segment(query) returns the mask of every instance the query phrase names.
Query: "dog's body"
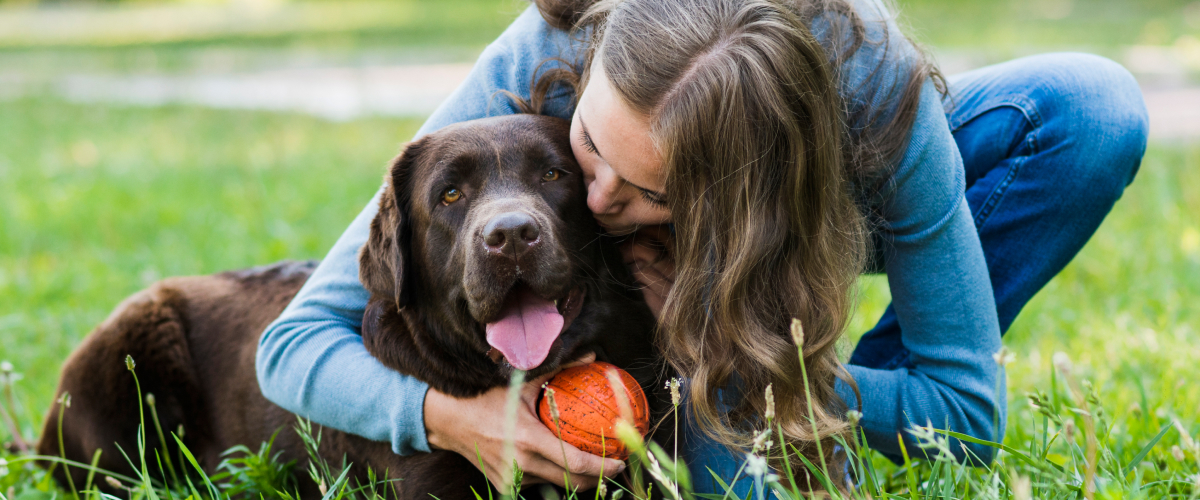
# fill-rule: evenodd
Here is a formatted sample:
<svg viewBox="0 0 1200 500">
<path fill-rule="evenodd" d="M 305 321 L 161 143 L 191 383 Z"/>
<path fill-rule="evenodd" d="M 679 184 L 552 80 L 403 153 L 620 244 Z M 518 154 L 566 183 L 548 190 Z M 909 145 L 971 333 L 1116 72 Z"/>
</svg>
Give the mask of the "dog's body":
<svg viewBox="0 0 1200 500">
<path fill-rule="evenodd" d="M 393 164 L 368 243 L 360 251 L 360 276 L 371 296 L 363 322 L 363 340 L 369 352 L 388 367 L 423 380 L 434 389 L 458 397 L 470 397 L 507 383 L 513 368 L 525 369 L 533 378 L 589 351 L 630 371 L 650 396 L 652 411 L 665 409 L 660 366 L 652 348 L 653 319 L 631 282 L 614 246 L 602 238 L 585 205 L 581 174 L 570 153 L 565 121 L 544 117 L 517 115 L 455 125 L 410 145 Z M 279 431 L 275 446 L 285 460 L 305 460 L 303 444 L 292 429 L 297 417 L 265 400 L 259 389 L 254 366 L 259 336 L 291 300 L 314 269 L 313 263 L 283 263 L 266 267 L 207 276 L 167 279 L 128 299 L 81 344 L 64 365 L 59 393 L 70 393 L 73 405 L 63 413 L 61 445 L 67 459 L 88 463 L 96 449 L 102 449 L 101 469 L 132 473 L 117 445 L 135 460 L 139 409 L 133 378 L 123 361 L 128 354 L 135 360 L 143 394 L 154 394 L 155 408 L 164 434 L 183 429 L 183 442 L 210 473 L 216 468 L 224 451 L 236 445 L 257 446 Z M 352 462 L 361 481 L 368 467 L 392 480 L 401 498 L 471 498 L 489 485 L 468 460 L 447 450 L 398 457 L 388 445 L 325 428 L 319 454 L 331 463 Z M 48 415 L 39 452 L 59 456 L 57 405 Z M 153 424 L 147 420 L 147 450 L 162 449 Z M 316 486 L 301 480 L 303 498 L 316 495 Z M 85 470 L 71 469 L 76 485 L 84 482 Z M 166 447 L 177 457 L 173 442 Z"/>
</svg>

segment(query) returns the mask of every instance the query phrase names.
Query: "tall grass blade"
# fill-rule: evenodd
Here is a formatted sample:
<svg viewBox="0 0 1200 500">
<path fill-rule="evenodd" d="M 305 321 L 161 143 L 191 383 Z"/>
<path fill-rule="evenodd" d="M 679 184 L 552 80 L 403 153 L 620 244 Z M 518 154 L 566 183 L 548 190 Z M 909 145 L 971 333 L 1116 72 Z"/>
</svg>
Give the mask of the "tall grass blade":
<svg viewBox="0 0 1200 500">
<path fill-rule="evenodd" d="M 173 435 L 173 437 L 187 460 L 202 478 L 209 491 L 211 498 L 216 499 L 222 498 L 221 497 L 219 489 L 214 485 L 209 477 L 205 472 L 193 455 L 186 447 L 178 437 Z"/>
<path fill-rule="evenodd" d="M 1168 423 L 1149 441 L 1121 471 L 1121 475 L 1125 476 L 1137 466 L 1165 435 L 1172 427 L 1172 424 Z"/>
<path fill-rule="evenodd" d="M 934 431 L 966 442 L 987 446 L 1005 451 L 1023 461 L 1036 468 L 1041 469 L 1048 465 L 1056 469 L 1060 472 L 1066 472 L 1063 468 L 1054 462 L 1046 461 L 1040 462 L 1035 460 L 1019 450 L 1006 445 L 976 438 L 965 434 L 947 430 L 933 429 Z"/>
<path fill-rule="evenodd" d="M 70 394 L 65 392 L 58 399 L 59 410 L 57 422 L 57 432 L 58 444 L 60 455 L 64 460 L 66 459 L 65 450 L 65 446 L 63 438 L 63 422 L 66 410 L 70 405 Z M 64 464 L 64 472 L 69 485 L 72 497 L 78 500 L 79 496 L 69 466 Z"/>
<path fill-rule="evenodd" d="M 93 455 L 92 459 L 84 487 L 84 491 L 91 491 L 97 466 L 102 454 L 102 449 L 97 449 Z"/>
<path fill-rule="evenodd" d="M 157 413 L 156 404 L 156 399 L 153 394 L 147 394 L 146 398 L 157 435 L 160 441 L 162 457 L 165 457 L 165 465 L 173 484 L 177 484 L 179 480 L 169 455 L 168 450 L 168 443 L 165 439 L 165 436 Z M 160 469 L 162 468 L 161 459 L 160 460 Z"/>
<path fill-rule="evenodd" d="M 809 473 L 816 476 L 820 485 L 824 488 L 826 492 L 832 495 L 838 491 L 837 489 L 819 467 L 801 454 L 793 447 L 794 451 L 809 471 Z"/>
<path fill-rule="evenodd" d="M 516 430 L 517 415 L 520 401 L 520 391 L 525 381 L 525 372 L 521 370 L 514 370 L 511 377 L 507 395 L 505 410 L 505 428 L 504 454 L 506 467 L 510 460 L 512 465 L 511 477 L 505 477 L 499 478 L 506 483 L 502 493 L 502 498 L 519 498 L 520 480 L 520 470 L 516 460 L 515 434 Z"/>
<path fill-rule="evenodd" d="M 917 500 L 918 488 L 918 484 L 912 462 L 908 453 L 901 434 L 897 433 L 898 440 L 903 459 L 903 465 L 908 488 L 909 496 L 911 500 Z"/>
<path fill-rule="evenodd" d="M 109 476 L 124 482 L 135 483 L 141 482 L 137 479 L 124 475 L 107 471 L 81 462 L 66 460 L 56 456 L 38 455 L 27 455 L 7 460 L 11 464 L 16 464 L 26 462 L 42 461 L 46 462 L 68 464 L 73 467 L 96 472 Z"/>
</svg>

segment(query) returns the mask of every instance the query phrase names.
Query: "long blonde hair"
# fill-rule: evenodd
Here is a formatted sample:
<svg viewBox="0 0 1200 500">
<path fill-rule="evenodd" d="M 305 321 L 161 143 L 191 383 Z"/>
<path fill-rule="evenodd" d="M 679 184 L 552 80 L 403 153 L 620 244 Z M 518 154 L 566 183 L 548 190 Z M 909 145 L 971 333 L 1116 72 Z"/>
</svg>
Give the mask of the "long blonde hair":
<svg viewBox="0 0 1200 500">
<path fill-rule="evenodd" d="M 666 359 L 686 380 L 690 413 L 709 436 L 731 447 L 748 447 L 754 427 L 762 428 L 766 386 L 772 383 L 777 407 L 775 419 L 789 443 L 813 459 L 817 451 L 796 349 L 788 333 L 792 318 L 800 319 L 806 332 L 803 349 L 817 431 L 828 455 L 835 437 L 848 431 L 843 403 L 833 390 L 838 376 L 853 384 L 837 356 L 834 345 L 849 321 L 854 281 L 864 268 L 871 225 L 867 200 L 907 142 L 922 84 L 937 71 L 922 59 L 908 68 L 910 75 L 894 88 L 871 89 L 869 102 L 887 102 L 889 109 L 849 106 L 837 93 L 843 64 L 865 41 L 865 27 L 848 2 L 837 0 L 535 0 L 544 18 L 555 26 L 592 36 L 577 84 L 585 85 L 593 60 L 602 64 L 614 90 L 636 111 L 650 117 L 652 138 L 664 160 L 667 199 L 676 232 L 672 252 L 678 273 L 660 320 L 659 345 Z M 830 26 L 820 41 L 808 28 L 818 15 Z M 722 389 L 733 389 L 739 398 L 722 397 Z M 571 80 L 560 72 L 551 77 Z"/>
</svg>

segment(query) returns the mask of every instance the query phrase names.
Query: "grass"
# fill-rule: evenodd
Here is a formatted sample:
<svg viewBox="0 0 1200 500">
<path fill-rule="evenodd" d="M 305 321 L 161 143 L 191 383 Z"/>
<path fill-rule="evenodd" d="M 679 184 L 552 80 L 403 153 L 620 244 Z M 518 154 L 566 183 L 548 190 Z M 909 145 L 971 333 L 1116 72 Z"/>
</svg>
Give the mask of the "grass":
<svg viewBox="0 0 1200 500">
<path fill-rule="evenodd" d="M 286 259 L 319 259 L 378 186 L 386 163 L 421 121 L 377 118 L 335 124 L 298 115 L 172 107 L 150 109 L 68 104 L 48 97 L 0 101 L 0 360 L 10 360 L 23 378 L 5 374 L 0 384 L 16 390 L 13 402 L 0 398 L 0 406 L 14 414 L 24 440 L 33 441 L 52 399 L 59 366 L 69 351 L 126 296 L 164 276 L 207 273 Z M 1198 455 L 1189 436 L 1200 434 L 1200 345 L 1200 307 L 1200 178 L 1200 143 L 1152 143 L 1136 181 L 1080 255 L 1027 306 L 1004 340 L 1016 360 L 1008 366 L 1010 412 L 1005 444 L 1011 448 L 992 469 L 967 469 L 934 460 L 918 460 L 900 468 L 865 452 L 863 490 L 878 498 L 1075 498 L 1086 474 L 1087 421 L 1078 411 L 1086 406 L 1095 423 L 1097 498 L 1197 498 Z M 381 50 L 468 57 L 498 33 L 515 12 L 507 2 L 462 1 L 418 5 L 427 12 L 419 26 L 351 29 L 318 34 L 220 35 L 150 44 L 7 47 L 0 50 L 3 66 L 54 72 L 72 68 L 112 71 L 189 70 L 213 52 L 258 54 L 247 59 L 307 50 L 353 58 Z M 921 39 L 941 49 L 981 50 L 1001 57 L 1049 48 L 1082 48 L 1112 55 L 1129 44 L 1167 44 L 1197 30 L 1198 4 L 1173 0 L 1068 2 L 1069 16 L 1059 20 L 1064 0 L 988 2 L 904 0 L 905 18 Z M 271 463 L 271 450 L 250 445 L 215 482 L 277 498 L 257 483 L 274 484 L 285 464 Z M 65 494 L 9 452 L 0 452 L 0 495 L 28 499 Z M 889 300 L 885 278 L 864 278 L 861 304 L 846 345 L 873 323 Z M 1059 351 L 1073 359 L 1074 393 L 1050 360 Z M 341 468 L 318 474 L 333 485 Z M 668 477 L 673 465 L 665 455 L 658 466 Z M 0 444 L 14 439 L 0 423 Z M 938 434 L 926 435 L 936 454 Z M 308 480 L 308 471 L 296 470 L 298 480 Z"/>
<path fill-rule="evenodd" d="M 904 20 L 914 31 L 917 38 L 940 49 L 969 49 L 980 50 L 1006 57 L 1036 51 L 1071 49 L 1095 51 L 1112 54 L 1123 46 L 1138 44 L 1167 45 L 1174 43 L 1179 36 L 1200 34 L 1200 6 L 1192 0 L 1011 0 L 989 1 L 896 0 L 902 11 Z"/>
<path fill-rule="evenodd" d="M 360 0 L 354 1 L 276 2 L 177 2 L 164 6 L 151 2 L 131 2 L 118 5 L 84 4 L 85 11 L 49 8 L 0 8 L 0 82 L 9 72 L 34 81 L 77 73 L 161 73 L 174 74 L 251 71 L 284 66 L 402 64 L 474 60 L 478 53 L 501 33 L 528 4 L 520 0 Z"/>
<path fill-rule="evenodd" d="M 355 0 L 351 1 L 253 2 L 127 2 L 116 4 L 78 3 L 69 9 L 26 6 L 0 8 L 0 25 L 6 28 L 0 35 L 0 49 L 87 49 L 140 48 L 169 49 L 225 46 L 236 43 L 275 46 L 284 46 L 297 43 L 314 46 L 331 43 L 367 46 L 389 44 L 432 46 L 459 45 L 485 45 L 495 38 L 527 4 L 516 0 L 441 0 L 435 3 L 416 0 Z"/>
<path fill-rule="evenodd" d="M 206 273 L 287 259 L 320 258 L 380 184 L 386 163 L 419 125 L 419 121 L 373 119 L 335 124 L 303 116 L 177 108 L 148 109 L 74 106 L 46 99 L 0 103 L 0 339 L 0 359 L 10 359 L 26 374 L 24 414 L 31 421 L 47 407 L 61 361 L 78 340 L 108 314 L 120 299 L 162 277 Z"/>
<path fill-rule="evenodd" d="M 25 377 L 15 384 L 18 398 L 15 410 L 24 439 L 32 442 L 52 396 L 58 367 L 72 347 L 124 297 L 162 276 L 207 273 L 292 258 L 319 258 L 378 185 L 386 161 L 419 124 L 416 120 L 370 119 L 336 124 L 296 115 L 219 111 L 183 107 L 151 109 L 72 105 L 44 98 L 0 103 L 0 359 L 11 360 Z M 1030 405 L 1026 394 L 1057 394 L 1059 422 L 1072 417 L 1066 385 L 1053 382 L 1050 360 L 1054 352 L 1070 353 L 1078 379 L 1088 381 L 1103 412 L 1102 443 L 1111 467 L 1124 468 L 1163 427 L 1177 420 L 1191 435 L 1199 433 L 1200 388 L 1189 382 L 1200 379 L 1200 348 L 1195 345 L 1200 313 L 1191 303 L 1200 293 L 1200 183 L 1200 146 L 1180 143 L 1152 145 L 1135 182 L 1085 250 L 1028 305 L 1004 341 L 1017 357 L 1009 367 L 1010 420 L 1006 444 L 1039 455 L 1043 438 L 1063 429 Z M 1145 483 L 1168 480 L 1142 492 L 1113 473 L 1101 487 L 1128 497 L 1158 498 L 1172 487 L 1177 497 L 1188 498 L 1192 490 L 1180 485 L 1198 471 L 1193 453 L 1178 461 L 1171 448 L 1187 442 L 1173 427 L 1132 469 Z M 862 305 L 851 329 L 863 332 L 887 303 L 886 282 L 878 278 L 864 279 Z M 1000 460 L 1000 484 L 1009 484 L 1015 476 L 1032 477 L 1049 489 L 1069 476 L 1059 473 L 1043 479 L 1011 454 Z M 1079 464 L 1081 432 L 1071 446 L 1060 435 L 1042 460 L 1066 467 Z M 879 488 L 901 493 L 908 488 L 905 469 L 874 459 Z M 959 488 L 984 488 L 991 477 L 986 471 L 957 469 Z M 17 478 L 25 478 L 19 486 L 37 490 L 36 475 L 12 465 L 13 478 L 0 480 L 0 494 Z M 919 477 L 930 478 L 938 463 L 922 461 L 912 468 Z M 0 430 L 0 442 L 12 441 L 7 430 Z"/>
</svg>

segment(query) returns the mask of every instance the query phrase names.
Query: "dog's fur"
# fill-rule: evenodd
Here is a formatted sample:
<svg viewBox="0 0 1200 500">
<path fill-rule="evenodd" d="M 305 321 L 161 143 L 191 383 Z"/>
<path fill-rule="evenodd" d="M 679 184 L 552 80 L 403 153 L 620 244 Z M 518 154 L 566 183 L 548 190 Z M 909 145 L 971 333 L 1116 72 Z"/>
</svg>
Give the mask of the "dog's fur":
<svg viewBox="0 0 1200 500">
<path fill-rule="evenodd" d="M 662 395 L 661 368 L 652 345 L 653 320 L 612 243 L 604 238 L 586 208 L 582 174 L 570 151 L 566 121 L 531 115 L 512 115 L 454 125 L 412 143 L 392 164 L 368 240 L 360 252 L 360 278 L 370 295 L 361 330 L 368 351 L 390 368 L 425 381 L 435 389 L 457 397 L 470 397 L 508 382 L 512 367 L 486 343 L 483 324 L 496 318 L 507 295 L 519 286 L 560 304 L 569 323 L 542 364 L 527 374 L 533 378 L 589 351 L 630 371 L 646 390 L 653 412 L 669 404 Z M 64 366 L 58 394 L 70 393 L 72 403 L 62 416 L 62 448 L 70 461 L 89 462 L 95 450 L 103 450 L 98 467 L 116 472 L 133 473 L 117 445 L 136 462 L 139 405 L 132 376 L 122 360 L 129 354 L 135 360 L 143 394 L 155 395 L 155 408 L 172 457 L 179 456 L 169 433 L 183 429 L 183 442 L 209 473 L 214 472 L 223 451 L 240 444 L 255 448 L 282 428 L 274 444 L 284 460 L 305 461 L 302 443 L 292 430 L 297 418 L 262 397 L 255 374 L 255 354 L 260 334 L 296 294 L 316 265 L 312 263 L 282 263 L 270 266 L 209 276 L 166 279 L 124 301 L 74 352 Z M 361 481 L 368 467 L 395 480 L 400 498 L 472 498 L 470 486 L 482 493 L 489 485 L 468 460 L 447 450 L 398 457 L 388 445 L 326 428 L 322 434 L 321 455 L 331 463 L 351 462 Z M 539 230 L 523 253 L 484 241 L 498 216 L 515 213 Z M 42 455 L 60 455 L 57 404 L 48 414 L 39 451 Z M 147 413 L 147 459 L 152 465 L 161 443 Z M 456 187 L 464 197 L 451 204 L 441 202 L 447 187 Z M 302 497 L 316 496 L 315 485 L 304 479 Z M 84 483 L 86 470 L 71 468 L 75 485 Z M 552 168 L 562 174 L 556 180 L 542 178 Z"/>
</svg>

